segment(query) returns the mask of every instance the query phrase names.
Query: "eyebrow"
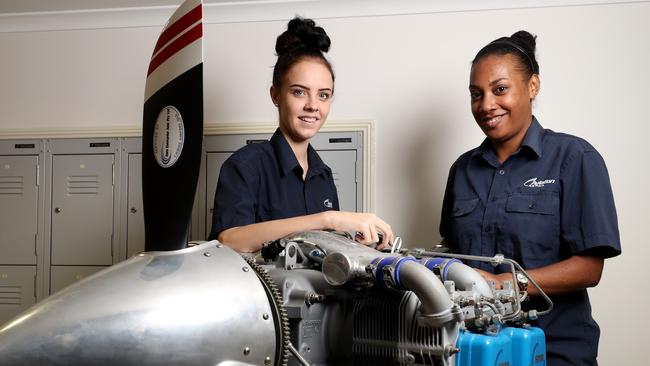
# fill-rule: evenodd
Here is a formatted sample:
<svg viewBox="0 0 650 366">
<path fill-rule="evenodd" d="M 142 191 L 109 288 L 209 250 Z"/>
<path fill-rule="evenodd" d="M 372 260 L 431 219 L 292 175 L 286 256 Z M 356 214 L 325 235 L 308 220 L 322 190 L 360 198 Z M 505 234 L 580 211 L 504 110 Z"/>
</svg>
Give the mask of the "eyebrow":
<svg viewBox="0 0 650 366">
<path fill-rule="evenodd" d="M 501 78 L 494 80 L 489 83 L 490 86 L 494 86 L 493 85 L 498 83 L 504 80 L 508 80 L 508 78 Z M 470 84 L 469 86 L 470 90 L 471 88 L 475 88 L 478 89 L 479 87 L 473 84 Z"/>
<path fill-rule="evenodd" d="M 309 90 L 311 89 L 303 85 L 299 84 L 293 84 L 289 86 L 292 87 L 298 87 L 304 89 Z M 330 91 L 331 93 L 332 89 L 330 88 L 320 88 L 322 89 L 318 89 L 318 91 Z"/>
<path fill-rule="evenodd" d="M 499 82 L 505 80 L 509 80 L 506 78 L 501 78 L 494 80 L 489 83 L 490 86 L 491 84 L 491 86 Z"/>
</svg>

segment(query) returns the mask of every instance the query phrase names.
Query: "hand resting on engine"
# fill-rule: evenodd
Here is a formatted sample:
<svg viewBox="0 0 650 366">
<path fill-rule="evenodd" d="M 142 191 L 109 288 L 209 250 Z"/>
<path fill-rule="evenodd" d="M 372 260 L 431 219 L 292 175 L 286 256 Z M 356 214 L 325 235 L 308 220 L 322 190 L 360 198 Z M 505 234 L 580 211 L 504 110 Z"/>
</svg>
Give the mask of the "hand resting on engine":
<svg viewBox="0 0 650 366">
<path fill-rule="evenodd" d="M 585 255 L 575 255 L 565 260 L 546 266 L 526 271 L 530 276 L 544 291 L 547 295 L 554 295 L 584 289 L 595 286 L 599 283 L 602 273 L 604 262 L 603 258 Z M 501 289 L 503 281 L 512 281 L 512 275 L 508 273 L 493 274 L 479 269 L 475 269 L 488 281 L 494 281 L 496 289 Z M 529 285 L 527 290 L 530 295 L 537 295 L 539 291 L 533 286 Z"/>
<path fill-rule="evenodd" d="M 218 241 L 240 252 L 255 252 L 262 248 L 263 243 L 287 236 L 293 233 L 312 230 L 329 230 L 351 232 L 357 232 L 355 240 L 364 245 L 377 244 L 376 249 L 380 250 L 392 243 L 395 238 L 390 225 L 373 213 L 361 213 L 329 210 L 315 214 L 261 222 L 227 229 L 218 234 Z"/>
</svg>

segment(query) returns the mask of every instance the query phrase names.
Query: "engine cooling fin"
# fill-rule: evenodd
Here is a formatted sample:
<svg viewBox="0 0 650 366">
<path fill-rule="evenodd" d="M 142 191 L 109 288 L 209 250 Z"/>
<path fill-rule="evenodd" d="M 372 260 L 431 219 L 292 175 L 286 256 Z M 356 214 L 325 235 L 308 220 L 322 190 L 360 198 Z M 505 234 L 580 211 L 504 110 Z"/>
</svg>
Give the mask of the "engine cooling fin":
<svg viewBox="0 0 650 366">
<path fill-rule="evenodd" d="M 278 344 L 276 348 L 276 357 L 274 365 L 281 366 L 287 366 L 288 362 L 288 358 L 290 351 L 290 331 L 288 315 L 283 303 L 283 298 L 274 280 L 268 275 L 267 271 L 255 262 L 254 258 L 242 256 L 246 261 L 254 270 L 264 287 L 274 312 L 273 316 L 276 328 L 276 334 L 279 334 Z"/>
<path fill-rule="evenodd" d="M 357 298 L 354 305 L 353 352 L 354 364 L 358 366 L 394 366 L 401 365 L 440 366 L 447 365 L 443 359 L 444 346 L 442 330 L 437 328 L 423 327 L 416 322 L 416 315 L 420 302 L 412 292 L 408 291 L 389 290 L 380 292 L 370 291 Z"/>
</svg>

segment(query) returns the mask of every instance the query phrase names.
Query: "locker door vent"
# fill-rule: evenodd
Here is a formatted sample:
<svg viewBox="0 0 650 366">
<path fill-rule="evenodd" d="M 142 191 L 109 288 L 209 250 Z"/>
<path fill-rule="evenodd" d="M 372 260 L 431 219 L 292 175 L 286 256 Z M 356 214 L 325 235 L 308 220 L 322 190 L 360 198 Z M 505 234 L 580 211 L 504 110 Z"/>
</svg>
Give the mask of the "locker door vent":
<svg viewBox="0 0 650 366">
<path fill-rule="evenodd" d="M 99 190 L 99 183 L 98 176 L 94 175 L 90 175 L 86 176 L 67 176 L 67 193 L 72 195 L 74 194 L 97 195 Z"/>
<path fill-rule="evenodd" d="M 24 188 L 24 178 L 21 176 L 5 176 L 0 178 L 0 195 L 22 195 Z"/>
<path fill-rule="evenodd" d="M 21 306 L 22 293 L 21 292 L 22 288 L 18 286 L 0 286 L 0 305 L 14 305 Z"/>
</svg>

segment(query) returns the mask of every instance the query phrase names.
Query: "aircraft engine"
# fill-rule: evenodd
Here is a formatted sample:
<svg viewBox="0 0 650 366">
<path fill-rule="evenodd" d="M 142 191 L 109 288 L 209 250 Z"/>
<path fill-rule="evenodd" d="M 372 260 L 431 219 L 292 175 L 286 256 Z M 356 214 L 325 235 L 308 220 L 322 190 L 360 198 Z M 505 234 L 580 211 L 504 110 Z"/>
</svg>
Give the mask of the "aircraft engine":
<svg viewBox="0 0 650 366">
<path fill-rule="evenodd" d="M 543 332 L 524 323 L 537 315 L 534 311 L 522 312 L 520 301 L 526 295 L 507 283 L 504 289 L 497 290 L 474 270 L 446 254 L 418 250 L 382 252 L 360 245 L 340 234 L 315 231 L 296 234 L 269 244 L 255 257 L 242 256 L 216 240 L 176 251 L 143 253 L 76 283 L 43 301 L 0 328 L 0 359 L 3 365 L 279 365 L 543 365 L 545 357 Z M 482 258 L 490 261 L 509 262 L 504 259 Z"/>
</svg>

